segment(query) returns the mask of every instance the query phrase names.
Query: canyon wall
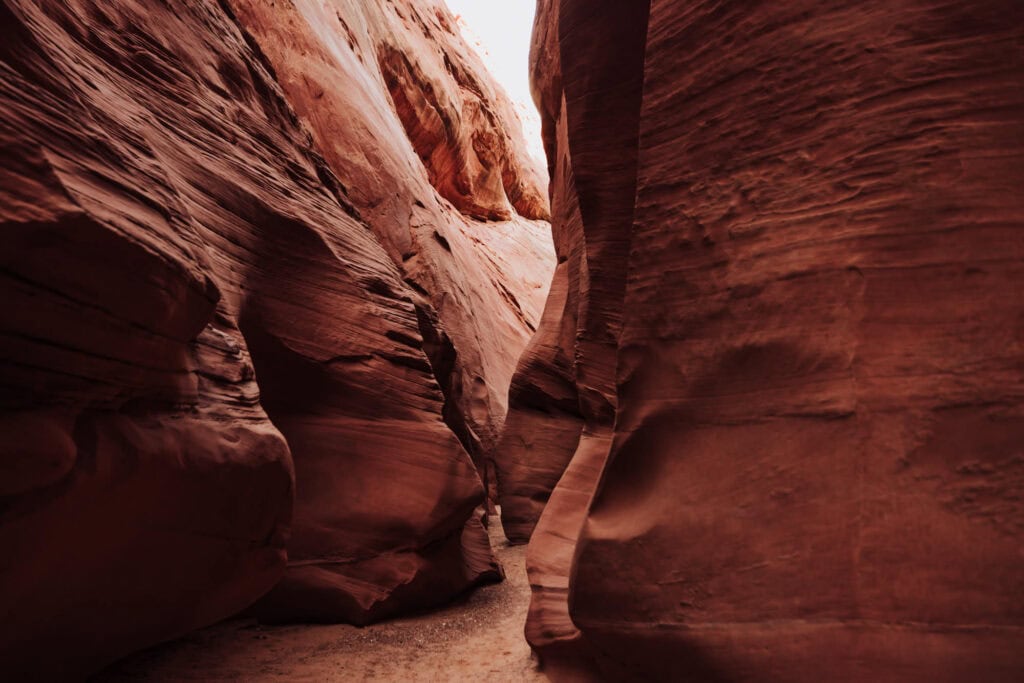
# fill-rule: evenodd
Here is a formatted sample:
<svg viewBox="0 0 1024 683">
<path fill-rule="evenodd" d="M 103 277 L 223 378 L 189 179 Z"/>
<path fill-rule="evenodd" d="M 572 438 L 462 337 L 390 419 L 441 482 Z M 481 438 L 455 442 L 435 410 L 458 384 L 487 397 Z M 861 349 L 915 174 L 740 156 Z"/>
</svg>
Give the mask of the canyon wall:
<svg viewBox="0 0 1024 683">
<path fill-rule="evenodd" d="M 545 316 L 513 382 L 504 488 L 520 501 L 504 501 L 524 537 L 534 528 L 527 562 L 534 593 L 526 634 L 552 674 L 623 680 L 789 681 L 1019 680 L 1024 673 L 1024 573 L 1021 568 L 1024 411 L 1024 330 L 1020 294 L 1024 281 L 1024 61 L 1021 5 L 1003 0 L 958 5 L 928 0 L 855 3 L 709 3 L 666 0 L 633 3 L 540 0 L 534 40 L 533 77 L 552 168 L 552 219 L 559 264 Z"/>
<path fill-rule="evenodd" d="M 551 270 L 543 186 L 526 155 L 510 108 L 453 30 L 453 18 L 434 2 L 338 3 L 332 16 L 318 3 L 3 0 L 0 4 L 0 242 L 0 606 L 0 666 L 7 674 L 51 678 L 81 675 L 122 654 L 235 614 L 272 590 L 253 610 L 265 618 L 364 621 L 441 602 L 480 581 L 500 578 L 478 515 L 485 493 L 473 459 L 485 464 L 504 417 L 505 393 L 516 359 L 538 321 Z"/>
<path fill-rule="evenodd" d="M 451 406 L 445 417 L 481 467 L 492 451 L 504 421 L 509 383 L 520 351 L 536 327 L 553 268 L 546 188 L 542 171 L 528 155 L 509 99 L 491 83 L 482 63 L 458 35 L 455 20 L 441 0 L 363 2 L 359 0 L 298 0 L 270 5 L 252 0 L 231 0 L 234 12 L 271 63 L 279 82 L 355 206 L 399 268 L 410 289 L 428 339 L 432 363 Z"/>
<path fill-rule="evenodd" d="M 508 96 L 491 84 L 482 63 L 457 34 L 454 18 L 440 0 L 367 3 L 360 0 L 298 1 L 272 4 L 251 0 L 229 0 L 233 14 L 266 59 L 279 84 L 358 213 L 396 265 L 414 306 L 425 352 L 445 398 L 442 414 L 488 484 L 493 449 L 505 418 L 508 388 L 518 355 L 536 327 L 553 265 L 544 182 L 527 153 Z M 255 609 L 264 619 L 336 619 L 340 609 L 347 621 L 367 618 L 325 602 L 317 586 L 329 591 L 337 573 L 323 562 L 342 533 L 354 533 L 357 545 L 365 545 L 366 519 L 332 520 L 329 539 L 322 534 L 323 521 L 336 515 L 335 499 L 342 486 L 365 487 L 342 470 L 330 475 L 310 462 L 310 477 L 334 476 L 345 480 L 299 497 L 289 551 L 291 565 L 284 579 Z M 403 509 L 418 475 L 414 468 L 396 473 L 404 483 L 354 494 L 374 498 L 362 508 L 396 509 L 405 523 L 417 523 L 423 511 Z M 392 611 L 385 603 L 392 588 L 403 592 L 408 572 L 395 577 L 378 605 L 358 607 L 376 618 Z M 307 468 L 305 456 L 294 454 L 299 482 Z M 419 445 L 402 445 L 415 459 Z M 386 531 L 385 543 L 394 543 L 392 531 Z M 367 455 L 379 447 L 367 443 Z M 340 443 L 343 454 L 353 446 Z M 277 425 L 273 406 L 267 407 Z"/>
</svg>

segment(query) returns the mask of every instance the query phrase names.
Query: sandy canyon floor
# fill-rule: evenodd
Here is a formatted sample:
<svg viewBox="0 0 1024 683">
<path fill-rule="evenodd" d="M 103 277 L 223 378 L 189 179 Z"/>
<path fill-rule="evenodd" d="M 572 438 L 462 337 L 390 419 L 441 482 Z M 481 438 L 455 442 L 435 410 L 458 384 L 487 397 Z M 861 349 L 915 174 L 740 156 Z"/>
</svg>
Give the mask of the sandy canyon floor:
<svg viewBox="0 0 1024 683">
<path fill-rule="evenodd" d="M 492 517 L 490 532 L 492 546 L 506 573 L 506 581 L 477 589 L 460 602 L 431 613 L 381 623 L 362 628 L 345 625 L 262 626 L 251 620 L 231 620 L 191 634 L 184 638 L 146 650 L 120 662 L 95 677 L 94 681 L 252 681 L 271 680 L 308 681 L 543 681 L 548 679 L 536 669 L 536 661 L 522 635 L 530 594 L 524 564 L 526 546 L 510 546 L 503 537 L 497 517 Z"/>
</svg>

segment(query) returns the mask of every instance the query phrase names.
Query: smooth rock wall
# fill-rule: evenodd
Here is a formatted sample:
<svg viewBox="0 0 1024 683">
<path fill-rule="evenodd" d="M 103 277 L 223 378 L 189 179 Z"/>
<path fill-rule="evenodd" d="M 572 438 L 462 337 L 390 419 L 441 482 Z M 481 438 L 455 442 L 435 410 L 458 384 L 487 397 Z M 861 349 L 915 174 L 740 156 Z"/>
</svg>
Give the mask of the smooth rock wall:
<svg viewBox="0 0 1024 683">
<path fill-rule="evenodd" d="M 1017 680 L 1024 674 L 1024 574 L 1020 570 L 1024 374 L 1019 291 L 1024 283 L 1024 159 L 1023 12 L 1016 2 L 721 3 L 652 0 L 643 41 L 626 40 L 631 24 L 622 16 L 566 0 L 540 4 L 534 76 L 554 164 L 552 197 L 574 190 L 579 199 L 581 231 L 554 206 L 554 234 L 574 236 L 559 254 L 618 239 L 627 256 L 596 278 L 593 264 L 580 300 L 610 304 L 607 331 L 616 323 L 614 425 L 607 465 L 595 476 L 603 449 L 560 443 L 543 460 L 569 464 L 537 525 L 527 561 L 535 593 L 526 633 L 548 663 L 605 679 L 734 681 Z M 630 72 L 643 81 L 637 119 L 614 92 Z M 572 349 L 582 379 L 595 361 L 583 321 Z M 637 125 L 635 166 L 624 163 L 619 142 Z M 635 177 L 586 179 L 598 163 Z M 596 123 L 610 107 L 622 107 L 616 125 Z M 539 58 L 557 52 L 561 59 L 551 75 Z M 624 284 L 621 303 L 595 297 Z M 588 212 L 588 190 L 599 198 L 605 211 Z M 577 379 L 579 395 L 599 383 Z M 516 376 L 512 386 L 530 385 L 531 377 Z M 563 92 L 565 112 L 551 107 Z M 584 41 L 612 33 L 621 39 Z"/>
</svg>

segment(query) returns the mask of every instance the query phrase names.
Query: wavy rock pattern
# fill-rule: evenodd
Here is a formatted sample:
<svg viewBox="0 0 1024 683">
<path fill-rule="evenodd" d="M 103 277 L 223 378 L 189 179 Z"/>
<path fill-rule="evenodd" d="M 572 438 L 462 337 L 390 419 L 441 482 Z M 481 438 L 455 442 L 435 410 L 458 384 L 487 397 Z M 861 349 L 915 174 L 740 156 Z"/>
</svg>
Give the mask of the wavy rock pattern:
<svg viewBox="0 0 1024 683">
<path fill-rule="evenodd" d="M 549 274 L 542 193 L 500 102 L 476 64 L 455 59 L 464 46 L 448 33 L 452 65 L 484 84 L 469 116 L 453 120 L 445 151 L 421 160 L 378 67 L 334 74 L 318 98 L 364 110 L 344 127 L 278 62 L 288 56 L 253 19 L 261 11 L 289 12 L 289 3 L 202 2 L 5 0 L 0 6 L 0 222 L 0 406 L 0 606 L 0 662 L 5 673 L 52 677 L 77 676 L 125 653 L 234 614 L 258 598 L 286 576 L 257 608 L 266 618 L 364 621 L 441 602 L 479 581 L 500 576 L 475 510 L 485 498 L 476 467 L 452 428 L 462 420 L 481 445 L 497 436 L 512 366 L 539 316 Z M 313 22 L 312 3 L 295 3 L 293 44 L 334 55 L 338 26 Z M 374 64 L 393 25 L 359 26 Z M 438 67 L 411 49 L 435 49 L 427 36 L 398 45 L 416 69 Z M 438 24 L 451 19 L 428 2 L 373 12 L 414 11 Z M 470 152 L 478 133 L 506 154 L 490 160 Z M 363 22 L 363 3 L 340 4 L 336 21 Z M 450 87 L 457 79 L 447 71 L 420 77 Z M 459 210 L 507 219 L 482 224 Z M 362 80 L 362 90 L 345 90 L 346 79 Z M 340 131 L 353 139 L 326 144 Z"/>
<path fill-rule="evenodd" d="M 586 274 L 568 285 L 579 304 L 541 326 L 540 336 L 572 323 L 579 338 L 557 354 L 574 357 L 572 374 L 554 360 L 525 362 L 512 386 L 545 388 L 553 366 L 576 384 L 584 438 L 539 443 L 529 462 L 550 464 L 532 494 L 538 499 L 569 462 L 533 534 L 527 560 L 535 595 L 526 634 L 557 672 L 629 680 L 994 680 L 1018 680 L 1024 672 L 1024 575 L 1018 570 L 1024 515 L 1019 445 L 1024 434 L 1024 378 L 1019 291 L 1024 280 L 1024 198 L 1017 189 L 1024 179 L 1023 15 L 1019 3 L 997 1 L 960 5 L 924 0 L 889 3 L 713 3 L 660 0 L 632 3 L 541 2 L 534 53 L 534 79 L 553 165 L 553 228 L 560 255 L 581 251 Z M 606 396 L 607 367 L 598 329 L 613 348 L 614 392 Z M 614 431 L 596 417 L 595 394 L 614 406 Z M 547 432 L 572 431 L 580 421 L 569 410 Z M 578 218 L 559 208 L 564 194 L 579 201 Z M 529 412 L 514 402 L 509 427 Z M 551 301 L 564 300 L 556 279 Z"/>
<path fill-rule="evenodd" d="M 491 85 L 481 63 L 454 30 L 455 20 L 441 1 L 429 0 L 382 2 L 297 0 L 273 5 L 249 0 L 231 0 L 238 16 L 269 59 L 288 97 L 360 213 L 392 257 L 412 290 L 431 362 L 447 399 L 444 416 L 485 475 L 505 418 L 508 388 L 517 358 L 538 323 L 554 263 L 541 173 L 527 154 L 512 107 L 504 93 Z M 438 124 L 423 142 L 424 120 Z"/>
</svg>

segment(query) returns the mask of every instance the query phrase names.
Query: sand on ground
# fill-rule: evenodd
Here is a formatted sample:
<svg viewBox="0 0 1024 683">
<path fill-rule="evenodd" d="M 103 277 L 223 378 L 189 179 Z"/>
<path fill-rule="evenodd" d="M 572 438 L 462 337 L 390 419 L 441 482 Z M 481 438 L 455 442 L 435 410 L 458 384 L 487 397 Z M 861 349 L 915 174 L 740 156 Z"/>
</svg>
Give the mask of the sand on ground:
<svg viewBox="0 0 1024 683">
<path fill-rule="evenodd" d="M 509 546 L 494 515 L 489 528 L 492 546 L 507 575 L 505 582 L 478 588 L 456 604 L 425 614 L 387 621 L 361 628 L 347 625 L 309 625 L 263 626 L 252 620 L 235 619 L 198 631 L 179 640 L 156 646 L 116 663 L 95 677 L 94 681 L 252 681 L 275 680 L 302 681 L 546 681 L 522 634 L 530 595 L 525 569 L 525 546 Z"/>
</svg>

